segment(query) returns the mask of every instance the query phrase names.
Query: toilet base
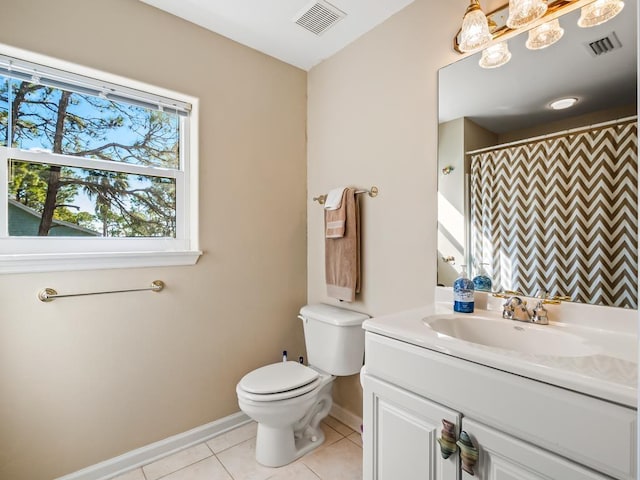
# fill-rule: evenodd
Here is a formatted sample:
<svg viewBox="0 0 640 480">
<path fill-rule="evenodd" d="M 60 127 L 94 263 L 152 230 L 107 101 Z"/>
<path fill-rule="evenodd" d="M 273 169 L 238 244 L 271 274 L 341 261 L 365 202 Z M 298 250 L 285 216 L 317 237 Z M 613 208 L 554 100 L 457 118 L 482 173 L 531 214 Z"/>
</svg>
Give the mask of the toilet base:
<svg viewBox="0 0 640 480">
<path fill-rule="evenodd" d="M 319 423 L 328 415 L 332 405 L 331 391 L 333 382 L 329 382 L 319 393 L 318 400 L 306 415 L 292 426 L 285 428 L 272 427 L 258 422 L 256 442 L 256 459 L 258 463 L 268 467 L 279 467 L 290 463 L 313 450 L 324 443 L 325 437 Z"/>
<path fill-rule="evenodd" d="M 269 467 L 280 467 L 290 463 L 316 448 L 324 443 L 325 437 L 321 429 L 312 437 L 303 436 L 297 440 L 290 429 L 278 429 L 259 424 L 258 429 L 256 443 L 256 461 L 262 465 Z"/>
</svg>

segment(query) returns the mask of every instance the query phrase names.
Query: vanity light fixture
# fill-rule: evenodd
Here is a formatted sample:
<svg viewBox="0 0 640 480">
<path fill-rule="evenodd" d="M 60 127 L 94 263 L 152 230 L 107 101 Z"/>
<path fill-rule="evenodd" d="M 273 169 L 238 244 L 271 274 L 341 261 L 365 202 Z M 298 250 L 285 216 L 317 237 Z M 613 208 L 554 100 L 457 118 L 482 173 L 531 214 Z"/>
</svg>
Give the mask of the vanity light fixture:
<svg viewBox="0 0 640 480">
<path fill-rule="evenodd" d="M 480 58 L 479 65 L 483 68 L 488 69 L 500 67 L 508 62 L 511 58 L 511 53 L 508 48 L 507 42 L 499 42 L 483 50 L 481 60 Z"/>
<path fill-rule="evenodd" d="M 558 99 L 549 104 L 550 108 L 554 110 L 561 110 L 566 109 L 571 107 L 577 103 L 578 99 L 574 97 L 568 97 L 566 98 Z"/>
<path fill-rule="evenodd" d="M 491 50 L 484 52 L 479 63 L 483 68 L 495 68 L 508 62 L 511 56 L 506 45 L 500 45 L 495 42 L 504 36 L 508 39 L 531 23 L 537 24 L 530 32 L 526 44 L 528 48 L 534 50 L 546 48 L 562 38 L 564 31 L 560 26 L 558 19 L 564 10 L 582 8 L 578 25 L 585 27 L 598 25 L 616 16 L 624 7 L 624 1 L 620 0 L 510 0 L 509 3 L 485 15 L 481 8 L 478 0 L 471 0 L 464 16 L 462 26 L 454 38 L 453 45 L 455 50 L 462 54 L 476 50 L 490 48 Z M 539 19 L 547 16 L 552 19 L 544 23 Z"/>
<path fill-rule="evenodd" d="M 599 25 L 609 20 L 617 15 L 624 7 L 624 1 L 620 0 L 596 0 L 596 1 L 583 7 L 582 6 L 581 15 L 578 21 L 578 25 L 585 28 Z"/>
<path fill-rule="evenodd" d="M 509 15 L 506 22 L 507 26 L 512 29 L 523 27 L 532 23 L 543 16 L 547 12 L 548 6 L 546 0 L 509 0 Z"/>
<path fill-rule="evenodd" d="M 560 40 L 564 34 L 564 29 L 561 27 L 558 19 L 554 19 L 530 30 L 528 35 L 528 39 L 526 43 L 526 48 L 533 50 L 537 50 L 545 48 Z"/>
<path fill-rule="evenodd" d="M 460 34 L 460 40 L 459 49 L 463 52 L 468 52 L 480 49 L 486 46 L 492 39 L 487 18 L 479 4 L 479 0 L 471 0 L 463 18 L 462 26 Z"/>
</svg>

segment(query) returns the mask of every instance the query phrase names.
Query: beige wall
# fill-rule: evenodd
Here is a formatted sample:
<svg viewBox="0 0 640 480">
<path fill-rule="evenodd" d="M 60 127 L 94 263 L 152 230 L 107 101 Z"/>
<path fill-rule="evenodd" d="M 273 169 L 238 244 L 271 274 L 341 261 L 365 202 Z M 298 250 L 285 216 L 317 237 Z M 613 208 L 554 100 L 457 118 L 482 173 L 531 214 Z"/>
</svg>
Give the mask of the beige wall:
<svg viewBox="0 0 640 480">
<path fill-rule="evenodd" d="M 467 272 L 471 277 L 474 273 L 475 265 L 470 265 L 469 252 L 465 252 L 464 240 L 469 234 L 466 223 L 464 219 L 468 214 L 465 196 L 465 174 L 470 173 L 470 162 L 466 152 L 496 144 L 497 135 L 481 127 L 469 119 L 462 117 L 457 119 L 442 123 L 438 127 L 438 164 L 437 168 L 438 184 L 438 233 L 437 244 L 438 248 L 437 279 L 439 285 L 451 286 L 461 271 L 461 265 L 467 265 Z M 442 169 L 450 165 L 455 169 L 447 175 L 442 174 Z M 455 263 L 447 263 L 442 260 L 450 256 L 454 257 Z"/>
<path fill-rule="evenodd" d="M 466 123 L 463 117 L 439 124 L 438 129 L 438 142 L 437 165 L 438 187 L 439 194 L 450 203 L 452 208 L 463 216 L 464 214 L 464 176 L 466 172 L 465 157 L 465 143 Z M 442 170 L 450 165 L 454 169 L 444 177 Z M 460 226 L 463 227 L 463 221 Z"/>
<path fill-rule="evenodd" d="M 458 118 L 438 125 L 437 177 L 438 199 L 437 266 L 437 280 L 440 285 L 451 285 L 458 276 L 461 264 L 465 264 L 464 245 L 460 240 L 465 238 L 465 225 L 464 221 L 465 209 L 464 182 L 466 170 L 465 165 L 465 127 L 466 123 L 464 118 Z M 446 175 L 443 174 L 443 168 L 453 167 L 452 171 Z M 443 260 L 452 256 L 455 260 L 452 264 Z"/>
<path fill-rule="evenodd" d="M 308 180 L 309 198 L 345 183 L 366 188 L 376 184 L 380 190 L 378 198 L 363 198 L 363 294 L 348 308 L 376 315 L 426 304 L 432 301 L 436 279 L 436 236 L 437 214 L 436 204 L 437 162 L 437 70 L 460 57 L 452 50 L 452 38 L 458 28 L 468 2 L 464 0 L 444 1 L 417 0 L 411 5 L 328 60 L 311 70 L 308 81 Z M 322 235 L 322 209 L 308 199 L 308 301 L 336 302 L 326 296 L 324 282 L 324 245 Z M 361 414 L 361 392 L 356 376 L 337 381 L 334 397 L 337 403 L 354 413 Z"/>
<path fill-rule="evenodd" d="M 0 276 L 0 478 L 15 480 L 51 479 L 236 412 L 235 384 L 246 371 L 279 359 L 283 347 L 296 356 L 303 353 L 302 329 L 295 313 L 306 300 L 306 73 L 152 8 L 136 0 L 1 0 L 2 24 L 0 42 L 189 94 L 200 98 L 200 242 L 205 254 L 194 267 L 138 269 Z M 153 279 L 165 280 L 168 289 L 160 294 L 139 293 L 57 300 L 49 305 L 36 301 L 36 292 L 47 286 L 66 292 L 146 286 Z"/>
</svg>

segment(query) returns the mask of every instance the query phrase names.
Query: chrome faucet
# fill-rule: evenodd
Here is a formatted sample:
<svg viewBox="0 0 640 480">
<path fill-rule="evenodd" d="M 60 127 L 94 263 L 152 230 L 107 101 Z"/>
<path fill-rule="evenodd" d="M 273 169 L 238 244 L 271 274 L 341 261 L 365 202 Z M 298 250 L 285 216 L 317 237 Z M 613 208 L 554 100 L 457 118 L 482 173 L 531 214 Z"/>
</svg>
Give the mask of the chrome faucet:
<svg viewBox="0 0 640 480">
<path fill-rule="evenodd" d="M 526 303 L 521 298 L 516 296 L 513 296 L 508 298 L 506 302 L 503 305 L 503 312 L 502 316 L 506 319 L 527 322 L 531 322 L 531 315 L 526 307 Z"/>
<path fill-rule="evenodd" d="M 526 302 L 517 296 L 508 297 L 506 301 L 503 305 L 503 318 L 518 321 L 536 323 L 542 325 L 548 325 L 548 312 L 544 305 L 545 302 L 548 297 L 548 292 L 544 289 L 539 289 L 536 295 L 537 303 L 531 313 L 527 308 Z"/>
</svg>

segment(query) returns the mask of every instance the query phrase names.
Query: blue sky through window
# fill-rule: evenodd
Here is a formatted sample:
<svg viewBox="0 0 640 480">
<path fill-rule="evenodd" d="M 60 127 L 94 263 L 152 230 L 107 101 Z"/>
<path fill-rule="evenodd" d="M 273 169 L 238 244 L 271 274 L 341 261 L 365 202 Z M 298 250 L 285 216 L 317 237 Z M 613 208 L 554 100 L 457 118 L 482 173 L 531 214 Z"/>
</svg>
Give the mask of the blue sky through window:
<svg viewBox="0 0 640 480">
<path fill-rule="evenodd" d="M 65 118 L 61 148 L 56 153 L 120 162 L 130 164 L 176 169 L 180 168 L 179 161 L 180 122 L 178 114 L 149 109 L 126 103 L 117 103 L 102 97 L 70 93 Z M 74 212 L 85 212 L 95 217 L 90 227 L 97 230 L 103 227 L 105 214 L 100 220 L 97 208 L 98 186 L 90 186 L 90 182 L 111 182 L 119 185 L 119 190 L 109 186 L 108 192 L 120 191 L 122 198 L 111 198 L 119 207 L 118 212 L 111 212 L 112 217 L 118 216 L 123 224 L 135 216 L 142 222 L 146 217 L 147 227 L 138 229 L 145 236 L 175 236 L 175 208 L 175 183 L 172 179 L 134 174 L 117 174 L 103 170 L 68 168 L 62 170 L 72 176 L 79 186 L 72 198 L 65 198 L 64 204 Z M 11 109 L 17 104 L 17 122 L 12 126 L 13 146 L 26 150 L 35 149 L 53 151 L 57 116 L 64 90 L 32 84 L 0 76 L 0 144 L 6 147 L 9 130 Z M 114 225 L 111 236 L 138 236 L 134 228 L 127 232 Z M 165 230 L 154 229 L 157 222 L 169 225 Z M 38 210 L 37 202 L 29 208 Z"/>
</svg>

